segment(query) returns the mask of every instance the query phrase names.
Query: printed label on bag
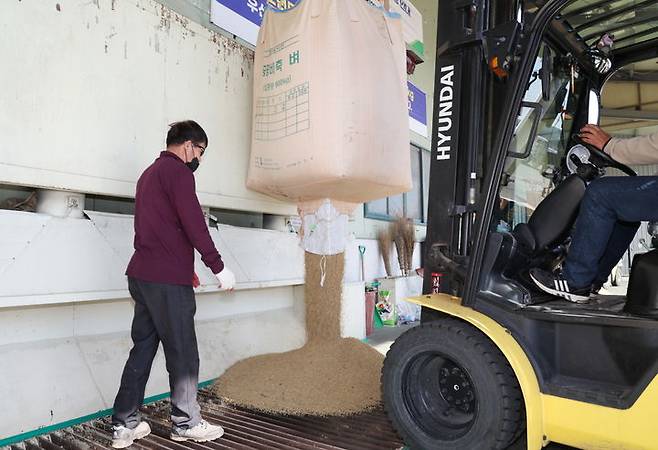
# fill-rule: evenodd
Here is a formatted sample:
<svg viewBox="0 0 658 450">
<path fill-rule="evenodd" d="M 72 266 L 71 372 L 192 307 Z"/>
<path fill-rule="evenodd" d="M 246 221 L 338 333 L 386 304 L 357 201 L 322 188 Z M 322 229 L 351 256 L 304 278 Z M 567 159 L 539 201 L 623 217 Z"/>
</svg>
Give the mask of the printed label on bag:
<svg viewBox="0 0 658 450">
<path fill-rule="evenodd" d="M 259 97 L 256 102 L 255 109 L 255 118 L 254 129 L 255 139 L 261 141 L 269 141 L 281 139 L 309 129 L 310 125 L 309 100 L 309 83 L 305 82 L 282 93 L 270 96 Z"/>
</svg>

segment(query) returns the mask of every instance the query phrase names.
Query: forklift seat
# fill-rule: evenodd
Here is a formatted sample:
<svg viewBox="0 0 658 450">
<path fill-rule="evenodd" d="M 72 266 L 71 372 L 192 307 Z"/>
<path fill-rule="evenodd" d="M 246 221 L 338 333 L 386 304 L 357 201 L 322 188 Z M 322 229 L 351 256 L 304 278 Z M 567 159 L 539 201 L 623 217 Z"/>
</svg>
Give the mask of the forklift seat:
<svg viewBox="0 0 658 450">
<path fill-rule="evenodd" d="M 521 223 L 516 226 L 513 233 L 518 242 L 526 248 L 532 255 L 536 255 L 551 248 L 565 240 L 574 224 L 578 213 L 580 204 L 586 191 L 586 184 L 584 180 L 574 173 L 561 182 L 537 207 L 527 223 Z"/>
</svg>

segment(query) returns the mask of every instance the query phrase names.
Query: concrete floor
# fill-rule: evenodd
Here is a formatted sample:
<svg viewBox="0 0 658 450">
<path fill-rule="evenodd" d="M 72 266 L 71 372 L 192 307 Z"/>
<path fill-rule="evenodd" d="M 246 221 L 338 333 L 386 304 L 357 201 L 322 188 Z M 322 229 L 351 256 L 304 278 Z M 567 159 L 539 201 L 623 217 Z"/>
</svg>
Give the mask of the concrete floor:
<svg viewBox="0 0 658 450">
<path fill-rule="evenodd" d="M 626 295 L 627 290 L 628 286 L 629 277 L 623 276 L 619 280 L 617 286 L 612 286 L 609 281 L 605 283 L 599 293 L 603 295 Z"/>
<path fill-rule="evenodd" d="M 366 343 L 367 343 L 376 349 L 381 353 L 385 355 L 396 338 L 412 327 L 416 326 L 420 322 L 415 322 L 411 324 L 392 327 L 385 327 L 374 329 L 372 334 L 366 338 Z"/>
</svg>

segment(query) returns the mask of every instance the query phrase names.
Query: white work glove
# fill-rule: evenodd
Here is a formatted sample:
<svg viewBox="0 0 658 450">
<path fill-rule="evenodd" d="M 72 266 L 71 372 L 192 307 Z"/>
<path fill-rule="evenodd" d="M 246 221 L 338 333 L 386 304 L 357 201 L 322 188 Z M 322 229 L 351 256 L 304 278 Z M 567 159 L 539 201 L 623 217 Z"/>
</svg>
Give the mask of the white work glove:
<svg viewBox="0 0 658 450">
<path fill-rule="evenodd" d="M 233 290 L 235 286 L 236 281 L 235 276 L 232 271 L 225 267 L 220 273 L 215 275 L 220 284 L 220 289 L 225 290 Z"/>
</svg>

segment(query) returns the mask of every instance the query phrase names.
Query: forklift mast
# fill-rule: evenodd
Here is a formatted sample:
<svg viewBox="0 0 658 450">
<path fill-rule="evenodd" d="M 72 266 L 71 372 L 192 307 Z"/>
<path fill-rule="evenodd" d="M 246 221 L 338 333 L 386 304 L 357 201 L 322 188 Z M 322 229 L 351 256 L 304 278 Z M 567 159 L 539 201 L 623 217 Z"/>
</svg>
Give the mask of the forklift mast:
<svg viewBox="0 0 658 450">
<path fill-rule="evenodd" d="M 649 40 L 605 49 L 599 47 L 603 36 L 621 27 L 633 36 L 647 36 L 634 25 L 658 18 L 657 2 L 642 0 L 645 10 L 630 20 L 627 14 L 638 6 L 631 2 L 608 2 L 597 0 L 439 0 L 427 233 L 425 245 L 423 296 L 408 299 L 422 306 L 421 324 L 399 336 L 387 354 L 382 371 L 382 399 L 394 426 L 410 448 L 492 449 L 519 448 L 539 449 L 553 442 L 580 448 L 658 448 L 651 418 L 655 417 L 658 392 L 658 323 L 652 313 L 644 316 L 626 309 L 633 296 L 601 295 L 587 303 L 575 303 L 542 293 L 534 286 L 531 269 L 553 270 L 567 256 L 570 234 L 589 179 L 579 170 L 569 170 L 578 141 L 574 133 L 591 120 L 597 120 L 600 93 L 606 79 L 624 65 L 658 57 L 658 33 Z M 655 299 L 655 279 L 647 278 L 635 297 Z M 435 272 L 443 273 L 438 295 L 432 295 Z"/>
<path fill-rule="evenodd" d="M 442 272 L 440 291 L 461 297 L 464 304 L 468 304 L 470 295 L 477 282 L 480 264 L 502 167 L 521 102 L 544 27 L 552 17 L 568 0 L 525 2 L 517 0 L 438 0 L 437 36 L 428 213 L 423 294 L 432 291 L 432 273 Z"/>
</svg>

